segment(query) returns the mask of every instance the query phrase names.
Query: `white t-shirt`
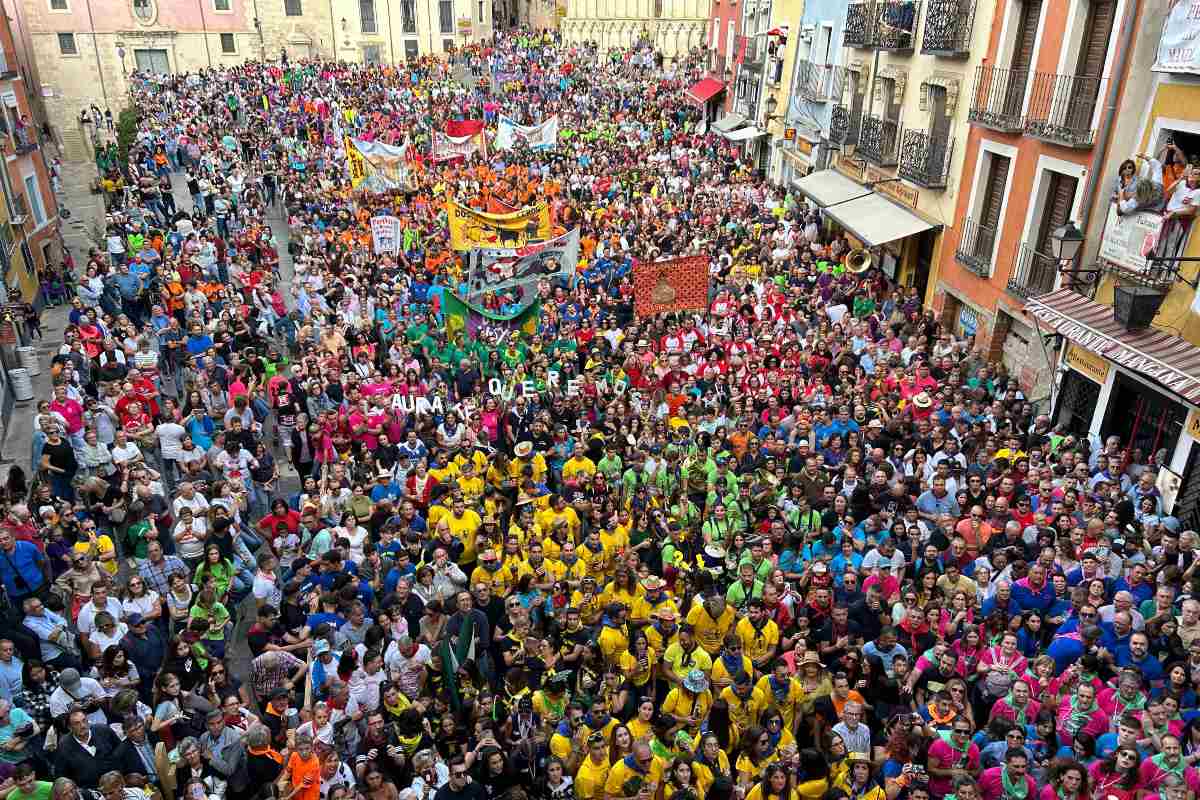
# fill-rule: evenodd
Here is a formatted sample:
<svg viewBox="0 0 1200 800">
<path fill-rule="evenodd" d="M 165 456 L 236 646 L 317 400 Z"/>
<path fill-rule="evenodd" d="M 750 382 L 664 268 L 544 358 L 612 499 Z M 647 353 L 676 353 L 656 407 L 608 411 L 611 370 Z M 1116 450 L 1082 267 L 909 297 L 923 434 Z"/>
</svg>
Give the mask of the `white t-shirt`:
<svg viewBox="0 0 1200 800">
<path fill-rule="evenodd" d="M 1187 185 L 1186 180 L 1180 180 L 1174 188 L 1168 200 L 1166 210 L 1172 212 L 1187 208 L 1195 208 L 1200 207 L 1200 188 L 1194 189 L 1190 189 Z"/>
<path fill-rule="evenodd" d="M 76 623 L 78 631 L 82 634 L 87 634 L 94 639 L 95 628 L 95 616 L 103 610 L 111 614 L 114 620 L 120 620 L 122 608 L 120 601 L 110 596 L 104 609 L 97 609 L 93 601 L 85 603 L 80 609 Z"/>
<path fill-rule="evenodd" d="M 134 613 L 138 613 L 144 616 L 154 609 L 160 600 L 160 596 L 155 590 L 147 588 L 146 594 L 140 597 L 129 597 L 122 601 L 122 617 L 127 618 Z"/>
<path fill-rule="evenodd" d="M 417 648 L 411 658 L 405 657 L 401 652 L 396 642 L 392 641 L 387 647 L 384 657 L 385 664 L 391 672 L 399 673 L 399 680 L 401 691 L 410 698 L 418 696 L 421 669 L 428 667 L 431 662 L 431 650 L 424 644 L 418 644 Z"/>
<path fill-rule="evenodd" d="M 174 422 L 164 422 L 157 427 L 156 431 L 159 441 L 163 458 L 169 460 L 177 460 L 182 451 L 182 440 L 187 434 L 186 428 Z"/>
<path fill-rule="evenodd" d="M 120 464 L 133 461 L 139 459 L 142 455 L 139 448 L 132 441 L 128 441 L 124 447 L 114 444 L 109 449 L 115 463 Z"/>
<path fill-rule="evenodd" d="M 255 575 L 253 586 L 253 593 L 256 599 L 264 601 L 264 604 L 276 609 L 280 608 L 282 600 L 282 591 L 278 584 L 278 581 L 268 576 L 264 576 L 260 572 Z"/>
</svg>

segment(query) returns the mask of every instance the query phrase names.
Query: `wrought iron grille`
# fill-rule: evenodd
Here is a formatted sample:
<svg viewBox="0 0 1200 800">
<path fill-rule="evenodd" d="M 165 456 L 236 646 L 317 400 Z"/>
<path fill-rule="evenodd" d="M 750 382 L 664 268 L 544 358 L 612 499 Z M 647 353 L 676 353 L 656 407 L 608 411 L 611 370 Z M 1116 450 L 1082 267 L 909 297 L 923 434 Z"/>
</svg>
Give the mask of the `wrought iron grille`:
<svg viewBox="0 0 1200 800">
<path fill-rule="evenodd" d="M 863 118 L 861 134 L 857 151 L 866 159 L 880 166 L 896 165 L 900 130 L 899 122 L 871 115 Z"/>
<path fill-rule="evenodd" d="M 972 272 L 983 277 L 989 277 L 991 270 L 992 253 L 995 242 L 996 231 L 994 227 L 983 225 L 968 217 L 962 223 L 961 234 L 955 256 L 956 261 Z"/>
<path fill-rule="evenodd" d="M 873 46 L 873 35 L 874 3 L 858 3 L 849 3 L 843 37 L 843 43 L 848 46 L 859 48 L 868 48 Z"/>
<path fill-rule="evenodd" d="M 904 132 L 899 159 L 899 176 L 926 188 L 945 188 L 953 152 L 954 140 L 946 136 L 934 135 L 926 131 L 910 130 Z"/>
<path fill-rule="evenodd" d="M 846 145 L 859 143 L 862 118 L 861 110 L 855 111 L 844 105 L 837 105 L 832 108 L 830 134 L 831 140 Z"/>
<path fill-rule="evenodd" d="M 1048 255 L 1038 252 L 1028 244 L 1022 243 L 1016 265 L 1006 287 L 1008 292 L 1023 299 L 1047 293 L 1053 291 L 1058 271 L 1056 260 Z"/>
<path fill-rule="evenodd" d="M 976 5 L 972 0 L 929 0 L 926 10 L 921 53 L 952 58 L 966 58 L 969 54 Z"/>
<path fill-rule="evenodd" d="M 844 82 L 844 67 L 817 64 L 809 61 L 800 61 L 798 68 L 797 81 L 799 95 L 811 101 L 822 102 L 840 96 Z"/>
<path fill-rule="evenodd" d="M 1024 128 L 1027 133 L 1041 139 L 1077 148 L 1088 148 L 1093 145 L 1095 136 L 1093 122 L 1104 80 L 1096 77 L 1039 72 L 1035 74 Z"/>
<path fill-rule="evenodd" d="M 1028 74 L 1027 70 L 1001 69 L 982 64 L 977 69 L 968 115 L 969 121 L 997 131 L 1008 132 L 1019 132 L 1023 130 L 1022 111 Z"/>
<path fill-rule="evenodd" d="M 874 26 L 874 46 L 881 50 L 910 52 L 914 49 L 915 37 L 920 9 L 920 0 L 884 0 L 876 4 L 876 16 Z"/>
</svg>

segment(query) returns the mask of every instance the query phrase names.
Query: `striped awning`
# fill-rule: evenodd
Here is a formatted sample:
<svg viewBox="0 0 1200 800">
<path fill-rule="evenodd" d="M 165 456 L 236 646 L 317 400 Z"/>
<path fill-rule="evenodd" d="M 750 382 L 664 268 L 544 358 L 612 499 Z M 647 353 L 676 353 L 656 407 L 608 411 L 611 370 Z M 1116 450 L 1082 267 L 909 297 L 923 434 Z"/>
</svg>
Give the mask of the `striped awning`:
<svg viewBox="0 0 1200 800">
<path fill-rule="evenodd" d="M 1153 328 L 1131 331 L 1115 320 L 1112 307 L 1092 301 L 1068 289 L 1061 289 L 1049 294 L 1027 300 L 1024 308 L 1044 327 L 1052 329 L 1080 347 L 1094 352 L 1131 371 L 1152 379 L 1193 405 L 1200 405 L 1200 348 L 1182 338 Z"/>
</svg>

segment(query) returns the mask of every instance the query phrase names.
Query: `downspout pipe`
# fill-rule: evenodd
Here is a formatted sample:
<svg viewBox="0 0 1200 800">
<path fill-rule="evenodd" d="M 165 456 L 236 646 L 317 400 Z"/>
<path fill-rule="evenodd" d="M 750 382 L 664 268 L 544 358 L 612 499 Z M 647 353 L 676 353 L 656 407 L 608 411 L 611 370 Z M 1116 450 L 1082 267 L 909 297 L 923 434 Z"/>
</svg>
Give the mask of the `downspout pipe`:
<svg viewBox="0 0 1200 800">
<path fill-rule="evenodd" d="M 1093 162 L 1085 181 L 1080 209 L 1081 218 L 1078 223 L 1080 230 L 1086 233 L 1096 195 L 1116 113 L 1118 99 L 1133 45 L 1136 28 L 1136 23 L 1142 0 L 1127 0 L 1115 62 L 1111 71 L 1095 146 Z"/>
</svg>

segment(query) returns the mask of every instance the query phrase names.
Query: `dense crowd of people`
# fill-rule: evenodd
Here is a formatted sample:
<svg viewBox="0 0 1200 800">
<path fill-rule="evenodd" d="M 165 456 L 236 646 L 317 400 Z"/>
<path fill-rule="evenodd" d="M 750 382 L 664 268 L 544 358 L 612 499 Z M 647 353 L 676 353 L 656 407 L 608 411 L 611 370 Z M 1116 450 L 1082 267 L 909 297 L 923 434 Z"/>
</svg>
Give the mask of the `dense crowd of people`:
<svg viewBox="0 0 1200 800">
<path fill-rule="evenodd" d="M 738 144 L 719 137 L 683 93 L 703 75 L 703 53 L 666 61 L 645 46 L 608 52 L 522 31 L 439 58 L 390 68 L 281 59 L 185 76 L 134 75 L 141 127 L 127 154 L 101 144 L 115 185 L 105 247 L 92 251 L 78 276 L 51 396 L 39 403 L 31 471 L 11 470 L 0 529 L 5 624 L 0 630 L 0 797 L 10 800 L 213 800 L 274 796 L 284 800 L 929 800 L 1191 800 L 1200 788 L 1200 610 L 1195 535 L 1165 513 L 1153 462 L 1116 439 L 1096 442 L 1051 425 L 1006 373 L 924 310 L 916 289 L 845 268 L 849 246 L 832 222 L 755 172 Z M 555 232 L 580 230 L 581 258 L 572 280 L 542 280 L 536 330 L 447 328 L 446 301 L 468 278 L 469 255 L 449 247 L 445 200 L 481 210 L 546 203 Z M 710 256 L 708 308 L 635 317 L 636 265 L 697 253 Z M 530 126 L 559 114 L 562 132 L 554 149 L 489 150 L 449 162 L 434 159 L 435 137 L 450 121 L 485 118 L 490 139 L 499 113 Z M 380 195 L 350 189 L 345 138 L 410 145 L 409 183 Z M 370 219 L 384 213 L 402 220 L 398 254 L 373 254 Z"/>
</svg>

